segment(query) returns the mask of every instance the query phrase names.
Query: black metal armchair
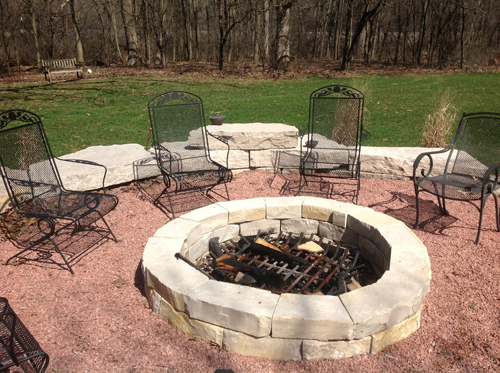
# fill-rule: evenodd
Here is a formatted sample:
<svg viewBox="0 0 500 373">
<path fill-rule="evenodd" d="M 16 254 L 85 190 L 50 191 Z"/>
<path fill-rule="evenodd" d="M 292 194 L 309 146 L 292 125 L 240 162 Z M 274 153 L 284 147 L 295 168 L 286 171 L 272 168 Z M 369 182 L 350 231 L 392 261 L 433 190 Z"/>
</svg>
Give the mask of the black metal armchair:
<svg viewBox="0 0 500 373">
<path fill-rule="evenodd" d="M 50 240 L 56 250 L 62 258 L 66 267 L 73 273 L 70 263 L 80 257 L 84 251 L 67 259 L 54 239 L 61 231 L 72 227 L 71 237 L 77 232 L 86 228 L 99 233 L 92 246 L 109 236 L 116 241 L 116 237 L 103 217 L 117 206 L 118 199 L 115 195 L 107 194 L 104 188 L 104 178 L 106 174 L 106 168 L 93 162 L 78 160 L 57 159 L 61 161 L 67 161 L 102 167 L 104 171 L 103 184 L 104 193 L 69 191 L 64 188 L 42 124 L 41 118 L 36 114 L 23 110 L 8 110 L 0 114 L 0 170 L 12 207 L 17 213 L 38 219 L 37 225 L 40 235 L 26 248 L 7 260 L 7 264 L 15 258 L 20 258 L 23 253 L 33 249 L 46 240 Z M 97 221 L 102 221 L 105 227 L 97 228 Z M 23 260 L 31 260 L 27 256 Z M 41 260 L 46 258 L 36 258 Z"/>
<path fill-rule="evenodd" d="M 422 153 L 415 159 L 413 167 L 413 177 L 416 200 L 416 216 L 415 229 L 419 224 L 419 194 L 421 190 L 436 196 L 441 213 L 448 214 L 445 203 L 446 199 L 470 202 L 479 210 L 479 225 L 475 243 L 479 242 L 485 203 L 489 196 L 494 197 L 496 209 L 497 228 L 500 232 L 500 225 L 498 199 L 497 195 L 500 191 L 499 177 L 500 169 L 500 145 L 499 141 L 500 121 L 500 114 L 494 113 L 472 113 L 463 115 L 452 143 L 446 148 L 440 151 Z M 443 171 L 435 171 L 433 155 L 442 153 L 449 154 Z M 473 202 L 479 200 L 479 206 Z"/>
<path fill-rule="evenodd" d="M 30 372 L 43 373 L 46 369 L 49 363 L 49 357 L 41 348 L 38 343 L 14 312 L 10 306 L 6 298 L 0 297 L 0 372 L 18 372 L 19 369 L 25 372 Z"/>
<path fill-rule="evenodd" d="M 154 200 L 157 204 L 163 195 L 167 195 L 170 207 L 170 211 L 173 216 L 177 213 L 190 210 L 196 207 L 191 197 L 187 202 L 174 202 L 174 196 L 184 195 L 196 191 L 204 190 L 206 194 L 213 192 L 228 200 L 229 196 L 226 183 L 231 180 L 232 174 L 228 167 L 229 147 L 227 139 L 216 136 L 207 131 L 205 124 L 203 104 L 201 98 L 194 94 L 182 91 L 168 91 L 153 98 L 148 105 L 153 136 L 153 145 L 158 166 L 162 174 L 166 189 Z M 221 184 L 224 186 L 224 194 L 218 194 L 213 188 Z"/>
<path fill-rule="evenodd" d="M 354 200 L 357 205 L 360 183 L 360 160 L 361 142 L 368 137 L 368 132 L 363 130 L 364 94 L 355 88 L 341 85 L 333 85 L 320 88 L 311 93 L 309 107 L 309 122 L 307 128 L 300 133 L 302 139 L 301 143 L 300 176 L 298 195 L 302 193 L 306 185 L 311 182 L 320 182 L 320 187 L 313 192 L 329 196 L 333 194 L 333 183 L 328 180 L 338 179 L 340 183 L 348 183 L 349 179 L 354 180 Z"/>
</svg>

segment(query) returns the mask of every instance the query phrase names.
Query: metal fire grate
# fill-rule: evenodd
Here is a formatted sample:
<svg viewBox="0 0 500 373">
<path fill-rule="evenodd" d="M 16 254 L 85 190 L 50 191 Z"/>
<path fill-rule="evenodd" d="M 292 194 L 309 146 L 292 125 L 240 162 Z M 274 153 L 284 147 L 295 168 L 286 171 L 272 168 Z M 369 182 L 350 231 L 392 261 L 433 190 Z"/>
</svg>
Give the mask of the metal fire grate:
<svg viewBox="0 0 500 373">
<path fill-rule="evenodd" d="M 286 234 L 281 232 L 277 235 L 266 234 L 261 235 L 260 230 L 255 238 L 240 237 L 219 244 L 218 238 L 211 239 L 209 254 L 195 266 L 208 276 L 216 280 L 246 285 L 268 290 L 276 294 L 289 293 L 331 295 L 338 295 L 367 285 L 374 282 L 378 279 L 376 273 L 369 260 L 365 258 L 359 248 L 353 245 L 335 243 L 313 235 L 307 240 L 303 234 L 298 235 L 290 233 Z M 178 255 L 179 258 L 186 259 Z"/>
</svg>

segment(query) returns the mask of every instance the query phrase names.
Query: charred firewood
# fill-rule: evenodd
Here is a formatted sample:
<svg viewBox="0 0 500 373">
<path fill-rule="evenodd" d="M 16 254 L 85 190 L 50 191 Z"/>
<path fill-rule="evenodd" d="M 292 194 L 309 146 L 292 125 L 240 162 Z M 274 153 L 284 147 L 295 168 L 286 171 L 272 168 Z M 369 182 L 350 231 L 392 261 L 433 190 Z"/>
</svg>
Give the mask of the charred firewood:
<svg viewBox="0 0 500 373">
<path fill-rule="evenodd" d="M 219 242 L 219 237 L 215 237 L 209 240 L 209 247 L 211 255 L 216 259 L 223 255 L 224 255 L 224 253 Z"/>
<path fill-rule="evenodd" d="M 291 266 L 295 264 L 300 264 L 307 265 L 311 264 L 307 260 L 293 255 L 283 251 L 276 247 L 270 249 L 269 244 L 265 246 L 261 244 L 257 242 L 252 242 L 248 249 L 254 253 L 263 256 L 267 256 L 279 261 L 286 263 Z"/>
<path fill-rule="evenodd" d="M 243 263 L 235 259 L 231 258 L 225 258 L 219 261 L 227 266 L 235 268 L 239 271 L 245 273 L 249 273 L 258 283 L 262 284 L 266 284 L 279 289 L 283 286 L 284 280 L 279 274 L 273 273 L 263 269 Z"/>
<path fill-rule="evenodd" d="M 227 274 L 222 270 L 217 267 L 218 266 L 213 265 L 212 268 L 212 276 L 215 280 L 220 281 L 222 281 L 232 283 L 236 283 L 236 282 L 232 277 Z"/>
</svg>

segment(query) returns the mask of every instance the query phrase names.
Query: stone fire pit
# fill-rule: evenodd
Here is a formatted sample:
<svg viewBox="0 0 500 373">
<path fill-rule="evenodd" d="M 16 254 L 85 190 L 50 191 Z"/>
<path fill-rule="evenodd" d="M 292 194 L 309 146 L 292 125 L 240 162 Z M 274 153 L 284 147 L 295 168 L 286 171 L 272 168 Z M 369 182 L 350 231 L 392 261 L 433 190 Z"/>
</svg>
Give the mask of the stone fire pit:
<svg viewBox="0 0 500 373">
<path fill-rule="evenodd" d="M 154 312 L 187 335 L 216 344 L 227 351 L 279 360 L 324 359 L 344 358 L 367 353 L 375 353 L 408 336 L 419 328 L 422 303 L 429 290 L 431 275 L 429 258 L 425 246 L 402 222 L 368 208 L 314 197 L 283 197 L 221 202 L 195 210 L 166 224 L 147 242 L 142 263 L 147 298 Z M 209 239 L 217 236 L 221 242 L 238 235 L 249 236 L 255 235 L 259 229 L 263 231 L 314 234 L 336 241 L 357 245 L 383 275 L 376 283 L 339 296 L 330 296 L 287 294 L 278 295 L 264 290 L 211 280 L 185 262 L 173 257 L 179 252 L 193 262 L 207 252 Z"/>
</svg>

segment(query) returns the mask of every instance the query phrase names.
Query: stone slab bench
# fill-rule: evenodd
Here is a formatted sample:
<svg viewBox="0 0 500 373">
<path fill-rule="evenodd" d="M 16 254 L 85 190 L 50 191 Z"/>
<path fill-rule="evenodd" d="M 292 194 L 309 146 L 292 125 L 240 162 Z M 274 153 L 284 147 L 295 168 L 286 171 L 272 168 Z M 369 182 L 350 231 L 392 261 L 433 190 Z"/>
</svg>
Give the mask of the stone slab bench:
<svg viewBox="0 0 500 373">
<path fill-rule="evenodd" d="M 224 124 L 220 126 L 207 126 L 211 132 L 227 139 L 230 145 L 229 160 L 229 167 L 235 174 L 252 170 L 274 173 L 298 172 L 300 153 L 300 147 L 297 129 L 292 126 L 276 123 L 248 123 L 244 124 Z M 108 168 L 106 179 L 106 188 L 137 180 L 160 176 L 152 148 L 148 151 L 138 144 L 123 144 L 125 145 L 93 146 L 61 157 L 61 158 L 89 160 L 102 164 Z M 385 147 L 373 147 L 363 146 L 361 153 L 361 176 L 365 178 L 378 178 L 407 179 L 412 177 L 414 159 L 424 151 L 439 150 L 434 148 Z M 64 186 L 71 190 L 92 190 L 101 188 L 102 174 L 93 167 L 65 162 L 57 162 Z M 8 199 L 3 183 L 0 183 L 0 212 L 8 206 Z M 446 155 L 439 154 L 434 158 L 436 171 L 442 170 L 446 161 Z M 186 144 L 186 151 L 200 145 L 188 140 Z M 216 160 L 223 160 L 216 148 L 210 155 Z"/>
</svg>

